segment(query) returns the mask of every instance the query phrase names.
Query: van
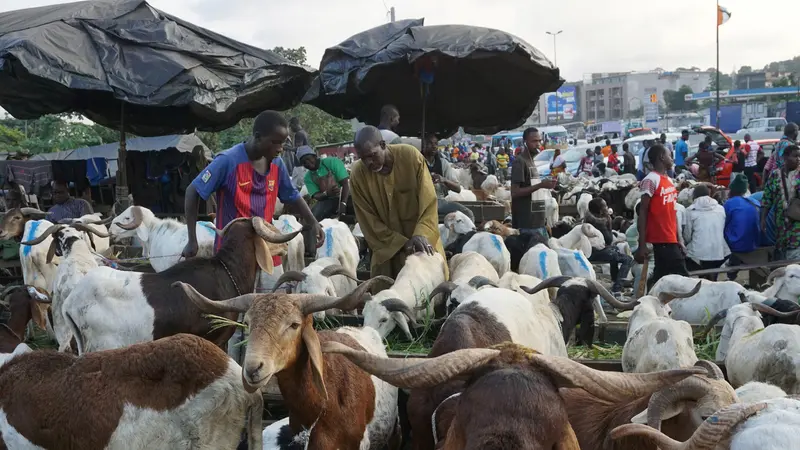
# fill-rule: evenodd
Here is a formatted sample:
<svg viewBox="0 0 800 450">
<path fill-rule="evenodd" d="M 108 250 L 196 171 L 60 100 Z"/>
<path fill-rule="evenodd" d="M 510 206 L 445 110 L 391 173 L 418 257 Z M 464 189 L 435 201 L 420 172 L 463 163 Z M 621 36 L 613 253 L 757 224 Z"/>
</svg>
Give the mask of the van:
<svg viewBox="0 0 800 450">
<path fill-rule="evenodd" d="M 751 119 L 744 128 L 740 129 L 737 133 L 749 133 L 768 132 L 777 131 L 782 132 L 787 122 L 785 118 L 777 117 L 767 117 L 769 118 Z"/>
<path fill-rule="evenodd" d="M 565 127 L 559 125 L 555 126 L 547 126 L 538 128 L 546 142 L 546 148 L 559 148 L 566 149 L 568 145 L 569 134 Z"/>
</svg>

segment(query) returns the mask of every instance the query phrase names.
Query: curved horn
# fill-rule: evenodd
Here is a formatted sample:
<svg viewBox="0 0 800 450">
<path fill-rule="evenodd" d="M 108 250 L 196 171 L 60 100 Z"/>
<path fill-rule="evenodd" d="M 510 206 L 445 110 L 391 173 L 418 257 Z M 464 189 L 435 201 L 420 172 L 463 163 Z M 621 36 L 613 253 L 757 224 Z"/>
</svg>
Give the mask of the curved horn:
<svg viewBox="0 0 800 450">
<path fill-rule="evenodd" d="M 614 440 L 630 436 L 639 436 L 652 442 L 662 450 L 711 450 L 740 423 L 758 412 L 766 408 L 767 404 L 763 403 L 745 404 L 737 403 L 727 407 L 705 420 L 688 441 L 681 443 L 670 438 L 649 426 L 638 424 L 627 424 L 619 426 L 611 431 L 610 436 Z"/>
<path fill-rule="evenodd" d="M 269 228 L 264 220 L 259 217 L 252 217 L 252 223 L 253 227 L 258 235 L 267 242 L 275 244 L 280 244 L 289 242 L 302 232 L 301 230 L 285 234 L 282 234 Z"/>
<path fill-rule="evenodd" d="M 308 275 L 306 273 L 298 271 L 286 271 L 277 279 L 273 287 L 272 292 L 274 293 L 280 286 L 289 281 L 300 282 L 304 281 Z"/>
<path fill-rule="evenodd" d="M 766 280 L 766 284 L 771 284 L 773 279 L 774 278 L 779 277 L 783 277 L 785 274 L 786 267 L 782 267 L 771 271 Z"/>
<path fill-rule="evenodd" d="M 417 325 L 416 321 L 415 314 L 412 310 L 406 303 L 401 300 L 397 298 L 391 298 L 380 301 L 380 304 L 386 308 L 390 312 L 400 312 L 404 314 L 408 319 L 408 320 L 413 326 Z"/>
<path fill-rule="evenodd" d="M 377 276 L 366 281 L 361 284 L 354 290 L 350 293 L 341 297 L 335 297 L 322 295 L 300 294 L 292 294 L 292 298 L 296 299 L 301 310 L 304 315 L 308 315 L 317 312 L 335 308 L 345 311 L 350 311 L 358 308 L 364 295 L 369 292 L 371 287 L 380 282 L 389 284 L 393 284 L 394 280 L 385 276 Z"/>
<path fill-rule="evenodd" d="M 794 311 L 786 312 L 782 312 L 774 309 L 766 305 L 759 303 L 750 303 L 751 307 L 756 311 L 776 317 L 781 318 L 791 318 L 796 316 L 800 313 L 800 309 Z"/>
<path fill-rule="evenodd" d="M 69 225 L 75 222 L 76 219 L 70 218 L 65 218 L 60 220 L 56 223 L 60 224 Z"/>
<path fill-rule="evenodd" d="M 192 286 L 183 282 L 174 282 L 171 287 L 178 287 L 182 289 L 184 293 L 197 308 L 206 313 L 217 314 L 222 314 L 232 312 L 244 313 L 248 310 L 254 299 L 260 295 L 251 293 L 225 300 L 211 300 L 200 293 Z"/>
<path fill-rule="evenodd" d="M 728 311 L 726 308 L 725 310 L 720 311 L 711 318 L 705 328 L 701 331 L 701 336 L 705 336 L 716 326 L 717 322 L 726 318 Z"/>
<path fill-rule="evenodd" d="M 607 302 L 615 308 L 622 311 L 631 310 L 639 303 L 638 300 L 633 300 L 629 302 L 622 302 L 617 299 L 598 282 L 595 280 L 587 279 L 587 284 L 591 292 L 602 297 Z"/>
<path fill-rule="evenodd" d="M 109 234 L 95 229 L 83 223 L 75 223 L 69 226 L 73 228 L 80 231 L 93 234 L 99 237 L 105 238 L 110 236 Z"/>
<path fill-rule="evenodd" d="M 143 220 L 143 215 L 142 210 L 140 206 L 131 206 L 131 212 L 133 216 L 133 220 L 127 224 L 120 223 L 116 225 L 125 230 L 132 230 L 138 228 L 141 224 Z"/>
<path fill-rule="evenodd" d="M 675 299 L 679 299 L 686 298 L 696 295 L 699 291 L 701 287 L 702 281 L 698 281 L 694 288 L 690 291 L 685 293 L 667 292 L 661 292 L 658 296 L 658 298 L 662 304 L 666 304 Z"/>
<path fill-rule="evenodd" d="M 42 234 L 30 241 L 24 241 L 19 243 L 22 245 L 27 245 L 31 246 L 39 244 L 52 235 L 52 234 L 65 227 L 66 226 L 61 224 L 57 224 L 51 226 L 45 230 Z"/>
<path fill-rule="evenodd" d="M 705 360 L 699 360 L 693 365 L 696 367 L 701 367 L 706 369 L 708 377 L 713 379 L 724 380 L 725 378 L 723 373 L 718 365 L 711 361 Z"/>
<path fill-rule="evenodd" d="M 361 282 L 353 273 L 343 266 L 339 265 L 332 265 L 326 267 L 319 272 L 321 276 L 328 277 L 339 275 L 344 276 L 358 283 Z"/>
<path fill-rule="evenodd" d="M 532 295 L 544 289 L 555 287 L 561 287 L 564 283 L 573 277 L 567 276 L 554 276 L 556 277 L 551 277 L 541 282 L 533 288 L 528 287 L 524 286 L 520 286 L 520 289 L 531 295 Z"/>
<path fill-rule="evenodd" d="M 86 221 L 82 223 L 84 223 L 90 225 L 107 225 L 111 223 L 113 221 L 114 217 L 115 216 L 111 215 L 105 219 L 101 219 L 93 221 Z"/>
<path fill-rule="evenodd" d="M 445 294 L 445 298 L 451 294 L 458 286 L 458 285 L 451 281 L 444 281 L 437 286 L 429 295 L 426 302 L 423 304 L 415 307 L 414 310 L 420 311 L 427 310 L 428 306 L 433 300 L 434 296 L 441 294 Z"/>
<path fill-rule="evenodd" d="M 234 223 L 251 220 L 250 218 L 244 217 L 242 218 L 237 218 L 232 220 L 227 224 L 225 226 L 222 230 L 217 229 L 217 233 L 220 237 L 224 236 L 232 224 L 233 225 Z"/>
<path fill-rule="evenodd" d="M 687 378 L 677 384 L 655 392 L 650 398 L 647 408 L 647 424 L 656 430 L 660 430 L 662 419 L 667 410 L 678 402 L 685 400 L 698 400 L 708 393 L 708 388 L 698 378 Z"/>
<path fill-rule="evenodd" d="M 477 348 L 457 350 L 435 358 L 388 358 L 379 356 L 363 351 L 359 351 L 337 342 L 329 341 L 322 343 L 322 353 L 332 353 L 341 354 L 365 371 L 397 387 L 406 389 L 425 388 L 436 386 L 466 372 L 474 370 L 500 354 L 499 350 Z"/>
<path fill-rule="evenodd" d="M 484 276 L 477 275 L 473 277 L 469 280 L 468 285 L 476 289 L 478 289 L 484 286 L 491 286 L 497 288 L 498 284 Z"/>
<path fill-rule="evenodd" d="M 48 214 L 47 213 L 36 208 L 28 207 L 24 207 L 20 208 L 20 210 L 23 215 L 32 216 L 39 216 L 44 217 Z"/>
</svg>

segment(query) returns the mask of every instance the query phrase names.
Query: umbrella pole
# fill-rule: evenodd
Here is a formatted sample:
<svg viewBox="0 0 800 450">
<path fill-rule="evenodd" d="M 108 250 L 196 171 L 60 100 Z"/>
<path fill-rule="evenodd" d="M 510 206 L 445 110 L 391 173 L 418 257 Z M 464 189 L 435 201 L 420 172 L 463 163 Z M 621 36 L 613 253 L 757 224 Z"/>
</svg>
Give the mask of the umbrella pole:
<svg viewBox="0 0 800 450">
<path fill-rule="evenodd" d="M 126 138 L 124 114 L 125 114 L 125 103 L 121 101 L 120 114 L 120 136 L 118 156 L 118 170 L 116 176 L 117 183 L 115 204 L 113 209 L 112 214 L 116 214 L 125 210 L 128 206 L 128 198 L 129 190 L 127 180 L 126 161 L 127 153 Z M 117 205 L 120 205 L 117 211 Z"/>
<path fill-rule="evenodd" d="M 422 91 L 422 119 L 421 134 L 420 138 L 421 146 L 420 151 L 424 151 L 425 144 L 426 122 L 426 110 L 427 90 L 427 86 L 425 83 L 421 83 Z"/>
</svg>

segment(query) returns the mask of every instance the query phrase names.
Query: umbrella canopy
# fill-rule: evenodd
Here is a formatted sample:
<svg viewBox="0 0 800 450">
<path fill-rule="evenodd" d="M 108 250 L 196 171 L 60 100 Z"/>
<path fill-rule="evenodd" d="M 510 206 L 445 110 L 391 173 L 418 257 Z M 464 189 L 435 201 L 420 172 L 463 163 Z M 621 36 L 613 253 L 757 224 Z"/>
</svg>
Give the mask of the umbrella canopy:
<svg viewBox="0 0 800 450">
<path fill-rule="evenodd" d="M 423 26 L 423 18 L 385 24 L 360 33 L 333 47 L 326 50 L 320 65 L 320 72 L 303 100 L 333 115 L 347 119 L 355 117 L 368 124 L 378 125 L 381 106 L 391 103 L 399 108 L 401 119 L 397 131 L 402 135 L 419 135 L 422 128 L 423 92 L 427 89 L 425 129 L 451 135 L 460 125 L 471 134 L 490 134 L 518 127 L 529 117 L 542 94 L 555 91 L 563 82 L 556 67 L 539 51 L 518 37 L 502 31 L 487 28 L 459 25 Z"/>
<path fill-rule="evenodd" d="M 244 117 L 251 117 L 266 109 L 286 109 L 298 103 L 310 84 L 315 71 L 292 62 L 272 52 L 247 45 L 194 25 L 153 8 L 143 0 L 118 0 L 114 1 L 88 1 L 33 8 L 0 14 L 0 106 L 19 119 L 34 119 L 49 113 L 78 112 L 97 123 L 120 130 L 123 116 L 125 130 L 141 136 L 191 133 L 195 128 L 212 131 L 228 128 Z"/>
</svg>

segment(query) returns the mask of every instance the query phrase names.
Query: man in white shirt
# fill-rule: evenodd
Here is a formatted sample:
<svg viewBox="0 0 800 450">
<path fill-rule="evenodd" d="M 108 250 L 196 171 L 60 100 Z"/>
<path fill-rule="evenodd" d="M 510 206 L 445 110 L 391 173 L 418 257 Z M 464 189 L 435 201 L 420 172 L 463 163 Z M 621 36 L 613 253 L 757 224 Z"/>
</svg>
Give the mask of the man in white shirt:
<svg viewBox="0 0 800 450">
<path fill-rule="evenodd" d="M 641 182 L 650 170 L 649 165 L 648 153 L 648 149 L 653 145 L 654 141 L 652 140 L 644 140 L 643 143 L 643 147 L 639 154 L 639 159 L 637 167 L 638 174 L 637 175 L 637 179 Z"/>
<path fill-rule="evenodd" d="M 744 137 L 745 144 L 743 146 L 743 150 L 747 152 L 744 173 L 747 178 L 750 192 L 753 193 L 757 191 L 757 181 L 754 174 L 757 172 L 757 167 L 758 153 L 760 149 L 760 145 L 754 141 L 752 139 L 750 134 L 746 134 Z"/>
<path fill-rule="evenodd" d="M 381 110 L 380 124 L 379 124 L 378 128 L 386 145 L 400 143 L 400 136 L 393 131 L 399 124 L 400 117 L 398 109 L 393 105 L 384 105 Z"/>
</svg>

